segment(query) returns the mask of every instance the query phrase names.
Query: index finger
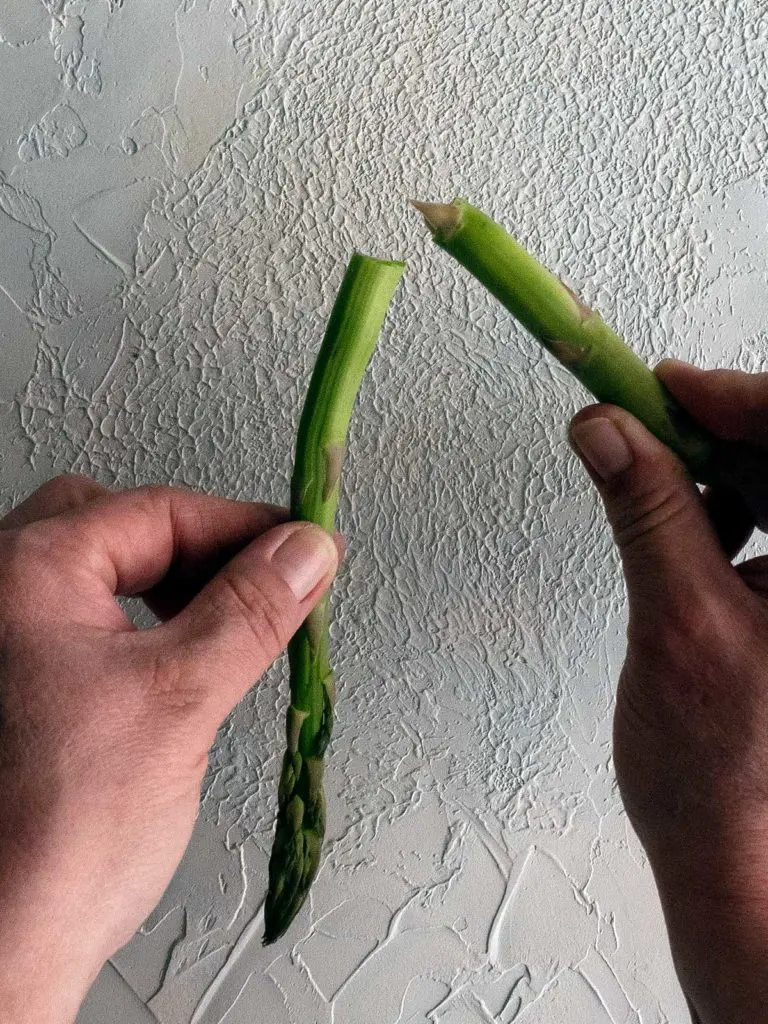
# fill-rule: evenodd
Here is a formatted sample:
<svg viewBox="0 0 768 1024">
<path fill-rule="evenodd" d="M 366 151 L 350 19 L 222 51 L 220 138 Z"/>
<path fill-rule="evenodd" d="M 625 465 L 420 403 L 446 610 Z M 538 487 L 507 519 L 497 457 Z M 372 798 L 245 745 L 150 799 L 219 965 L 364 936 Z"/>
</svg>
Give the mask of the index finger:
<svg viewBox="0 0 768 1024">
<path fill-rule="evenodd" d="M 706 487 L 702 494 L 702 499 L 708 515 L 727 557 L 732 561 L 747 543 L 755 528 L 755 518 L 738 492 L 725 486 Z"/>
<path fill-rule="evenodd" d="M 89 478 L 74 474 L 64 474 L 47 481 L 0 519 L 0 530 L 17 529 L 33 522 L 52 517 L 81 506 L 95 499 L 109 493 L 108 489 Z"/>
<path fill-rule="evenodd" d="M 768 373 L 749 373 L 728 369 L 705 370 L 677 360 L 665 360 L 657 367 L 655 372 L 676 398 L 699 423 L 720 438 L 733 441 L 745 441 L 763 447 L 768 447 Z"/>
<path fill-rule="evenodd" d="M 768 531 L 768 373 L 746 373 L 735 370 L 719 369 L 706 371 L 682 362 L 667 359 L 656 368 L 658 376 L 696 421 L 720 439 L 713 458 L 719 482 L 742 495 L 756 526 Z"/>
<path fill-rule="evenodd" d="M 48 520 L 40 528 L 58 532 L 70 565 L 73 558 L 114 594 L 129 596 L 151 589 L 165 577 L 172 565 L 190 568 L 236 550 L 288 518 L 287 510 L 277 506 L 232 500 L 165 486 L 145 486 L 94 499 L 87 504 Z"/>
</svg>

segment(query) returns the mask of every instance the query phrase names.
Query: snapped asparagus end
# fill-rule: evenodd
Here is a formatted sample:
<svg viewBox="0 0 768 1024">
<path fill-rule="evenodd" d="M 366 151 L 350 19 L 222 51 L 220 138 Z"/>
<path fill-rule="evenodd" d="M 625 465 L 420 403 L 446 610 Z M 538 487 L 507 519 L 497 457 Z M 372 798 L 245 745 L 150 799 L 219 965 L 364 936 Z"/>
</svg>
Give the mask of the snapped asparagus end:
<svg viewBox="0 0 768 1024">
<path fill-rule="evenodd" d="M 423 215 L 432 233 L 442 239 L 447 239 L 461 226 L 463 215 L 461 208 L 456 201 L 450 204 L 427 203 L 413 200 L 410 204 Z"/>
<path fill-rule="evenodd" d="M 396 271 L 404 271 L 407 267 L 405 260 L 383 259 L 367 255 L 359 251 L 354 251 L 351 256 L 348 266 L 348 270 L 359 271 L 361 268 L 370 270 L 370 268 L 391 268 Z"/>
</svg>

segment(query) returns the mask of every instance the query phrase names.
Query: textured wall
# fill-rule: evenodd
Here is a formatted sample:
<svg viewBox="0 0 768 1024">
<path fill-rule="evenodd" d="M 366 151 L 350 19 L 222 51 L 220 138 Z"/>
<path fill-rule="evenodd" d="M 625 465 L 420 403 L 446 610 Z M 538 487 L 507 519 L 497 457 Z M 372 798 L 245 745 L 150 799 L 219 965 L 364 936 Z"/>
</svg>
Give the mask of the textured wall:
<svg viewBox="0 0 768 1024">
<path fill-rule="evenodd" d="M 328 775 L 330 839 L 312 899 L 286 940 L 262 950 L 260 916 L 281 746 L 286 677 L 282 663 L 239 707 L 220 733 L 205 782 L 202 815 L 192 846 L 161 906 L 102 976 L 81 1020 L 90 1024 L 289 1024 L 536 1022 L 643 1024 L 685 1020 L 647 864 L 620 808 L 610 761 L 610 709 L 623 649 L 625 597 L 609 535 L 585 475 L 565 444 L 565 424 L 583 397 L 482 291 L 432 245 L 405 200 L 466 194 L 508 225 L 653 360 L 666 353 L 751 369 L 764 365 L 768 203 L 765 176 L 768 25 L 763 5 L 725 0 L 581 0 L 40 0 L 0 0 L 0 496 L 5 507 L 53 473 L 75 468 L 111 485 L 172 481 L 247 499 L 286 500 L 293 429 L 326 316 L 350 249 L 408 258 L 410 270 L 365 384 L 353 429 L 341 521 L 350 549 L 335 592 L 339 705 Z"/>
</svg>

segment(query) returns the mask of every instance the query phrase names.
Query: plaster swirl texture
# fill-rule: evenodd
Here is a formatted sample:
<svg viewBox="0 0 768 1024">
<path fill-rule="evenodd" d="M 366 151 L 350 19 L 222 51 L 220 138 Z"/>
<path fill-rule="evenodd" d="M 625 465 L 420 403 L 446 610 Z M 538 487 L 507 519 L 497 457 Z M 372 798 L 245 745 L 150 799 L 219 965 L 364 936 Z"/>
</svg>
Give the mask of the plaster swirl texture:
<svg viewBox="0 0 768 1024">
<path fill-rule="evenodd" d="M 505 223 L 652 361 L 670 353 L 708 365 L 766 368 L 766 356 L 768 19 L 759 3 L 507 0 L 2 0 L 0 9 L 0 276 L 0 495 L 6 508 L 54 473 L 76 469 L 113 486 L 172 481 L 235 497 L 285 502 L 299 408 L 328 311 L 351 249 L 408 259 L 410 269 L 363 388 L 352 430 L 340 522 L 350 549 L 335 590 L 334 644 L 340 702 L 328 769 L 329 825 L 325 859 L 310 901 L 286 940 L 262 950 L 261 919 L 287 683 L 281 661 L 221 728 L 206 777 L 200 823 L 187 855 L 158 910 L 103 974 L 81 1016 L 82 1024 L 114 1019 L 181 1024 L 357 1024 L 374 1018 L 389 1024 L 569 1021 L 578 1024 L 658 1024 L 685 1019 L 647 863 L 621 809 L 610 761 L 610 713 L 624 646 L 625 600 L 618 563 L 595 495 L 565 441 L 565 425 L 584 397 L 468 276 L 432 246 L 406 200 L 465 195 Z"/>
</svg>

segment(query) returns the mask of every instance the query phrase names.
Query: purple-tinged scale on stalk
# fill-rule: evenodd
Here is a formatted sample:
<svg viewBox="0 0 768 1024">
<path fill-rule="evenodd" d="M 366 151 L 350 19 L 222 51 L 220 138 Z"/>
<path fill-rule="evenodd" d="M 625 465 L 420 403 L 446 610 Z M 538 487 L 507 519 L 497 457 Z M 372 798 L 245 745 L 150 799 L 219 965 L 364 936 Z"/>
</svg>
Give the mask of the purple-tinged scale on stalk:
<svg viewBox="0 0 768 1024">
<path fill-rule="evenodd" d="M 287 715 L 287 745 L 289 752 L 294 753 L 298 752 L 299 736 L 304 722 L 308 715 L 308 711 L 297 708 L 290 704 Z"/>
<path fill-rule="evenodd" d="M 575 343 L 561 341 L 556 339 L 542 338 L 541 343 L 562 363 L 567 367 L 572 368 L 577 368 L 579 364 L 583 361 L 588 354 L 588 345 L 581 346 Z"/>
<path fill-rule="evenodd" d="M 305 807 L 304 824 L 308 827 L 322 832 L 324 830 L 326 810 L 324 794 L 322 785 L 324 772 L 324 763 L 321 756 L 306 758 L 304 764 L 309 780 L 308 790 L 309 798 Z"/>
<path fill-rule="evenodd" d="M 286 808 L 286 819 L 291 832 L 295 833 L 300 832 L 305 810 L 305 805 L 303 800 L 298 795 L 294 795 Z"/>
<path fill-rule="evenodd" d="M 327 501 L 333 494 L 339 484 L 345 452 L 345 445 L 327 445 L 324 452 L 325 460 L 325 477 L 322 496 L 323 501 Z"/>
<path fill-rule="evenodd" d="M 309 757 L 305 761 L 306 769 L 313 785 L 309 788 L 312 790 L 320 790 L 324 772 L 324 763 L 321 758 Z"/>
<path fill-rule="evenodd" d="M 297 752 L 293 753 L 286 751 L 284 759 L 278 787 L 278 802 L 280 807 L 284 807 L 293 796 L 301 771 L 303 760 L 301 754 Z"/>
<path fill-rule="evenodd" d="M 304 624 L 312 655 L 315 656 L 319 650 L 328 624 L 327 615 L 328 606 L 327 599 L 323 599 L 308 615 Z"/>
<path fill-rule="evenodd" d="M 332 671 L 329 671 L 323 678 L 323 685 L 326 691 L 331 706 L 334 707 L 336 702 L 337 692 L 335 677 Z"/>
<path fill-rule="evenodd" d="M 578 294 L 573 291 L 568 285 L 561 281 L 562 285 L 574 301 L 578 308 L 581 316 L 581 320 L 585 321 L 589 318 L 594 315 L 594 311 L 590 307 L 585 304 Z"/>
</svg>

